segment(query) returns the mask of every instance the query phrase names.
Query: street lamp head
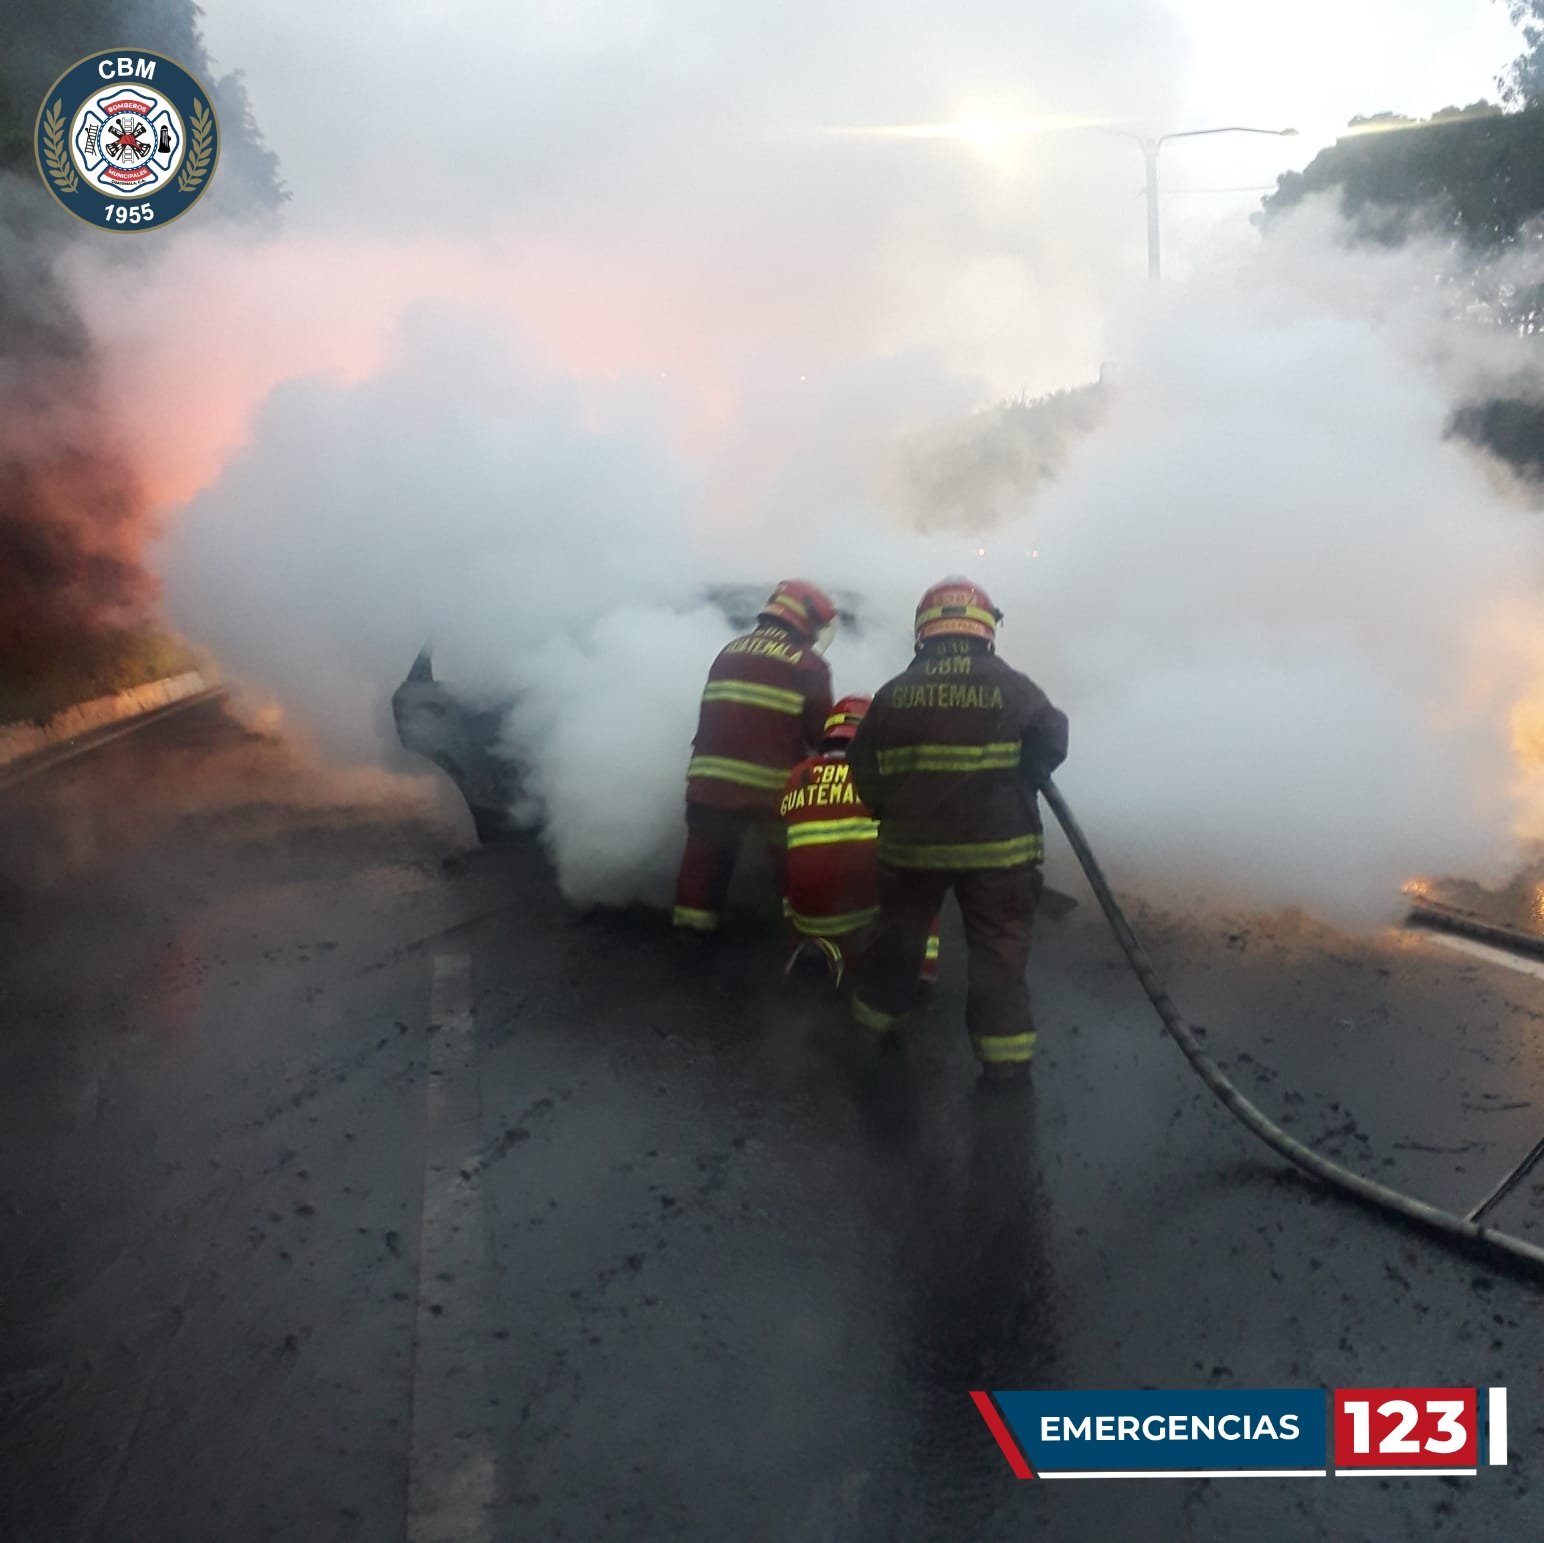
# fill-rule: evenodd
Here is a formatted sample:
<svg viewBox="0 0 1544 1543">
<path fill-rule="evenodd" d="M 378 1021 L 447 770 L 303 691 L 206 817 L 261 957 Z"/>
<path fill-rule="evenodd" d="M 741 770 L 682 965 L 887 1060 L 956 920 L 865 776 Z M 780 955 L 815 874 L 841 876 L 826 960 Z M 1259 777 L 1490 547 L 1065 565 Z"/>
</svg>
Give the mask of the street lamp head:
<svg viewBox="0 0 1544 1543">
<path fill-rule="evenodd" d="M 1288 127 L 1279 131 L 1280 137 L 1298 137 L 1299 132 L 1296 128 Z"/>
</svg>

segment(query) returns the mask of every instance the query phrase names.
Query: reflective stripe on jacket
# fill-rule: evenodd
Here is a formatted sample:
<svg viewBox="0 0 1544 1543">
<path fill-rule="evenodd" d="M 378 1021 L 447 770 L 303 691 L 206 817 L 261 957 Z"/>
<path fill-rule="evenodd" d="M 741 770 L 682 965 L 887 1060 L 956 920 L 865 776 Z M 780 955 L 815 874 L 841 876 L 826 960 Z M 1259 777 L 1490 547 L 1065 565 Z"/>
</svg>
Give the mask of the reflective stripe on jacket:
<svg viewBox="0 0 1544 1543">
<path fill-rule="evenodd" d="M 852 786 L 845 756 L 839 751 L 808 758 L 793 769 L 785 784 L 779 806 L 786 837 L 784 873 L 786 915 L 796 930 L 810 936 L 839 937 L 864 929 L 879 919 L 876 855 L 878 826 Z"/>
<path fill-rule="evenodd" d="M 773 812 L 790 768 L 819 741 L 832 703 L 829 670 L 821 656 L 781 626 L 765 624 L 726 645 L 715 659 L 702 695 L 692 756 L 687 769 L 687 803 Z"/>
<path fill-rule="evenodd" d="M 1067 719 L 1035 684 L 975 640 L 943 637 L 926 643 L 909 668 L 878 691 L 848 751 L 855 786 L 880 820 L 877 857 L 890 866 L 917 869 L 977 869 L 1014 867 L 1043 860 L 1043 843 L 1035 787 L 1066 757 Z"/>
</svg>

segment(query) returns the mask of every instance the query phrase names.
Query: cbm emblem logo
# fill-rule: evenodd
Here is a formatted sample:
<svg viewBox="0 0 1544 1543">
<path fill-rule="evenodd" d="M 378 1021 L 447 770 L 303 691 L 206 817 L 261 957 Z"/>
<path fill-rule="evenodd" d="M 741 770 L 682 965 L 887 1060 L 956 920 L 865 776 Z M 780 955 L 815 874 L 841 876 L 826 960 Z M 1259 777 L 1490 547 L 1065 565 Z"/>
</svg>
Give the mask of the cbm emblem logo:
<svg viewBox="0 0 1544 1543">
<path fill-rule="evenodd" d="M 138 231 L 169 223 L 187 212 L 209 186 L 219 157 L 219 127 L 207 93 L 198 80 L 169 57 L 143 50 L 116 49 L 91 55 L 77 62 L 52 84 L 40 108 L 35 128 L 35 148 L 40 174 L 59 204 L 86 222 L 109 230 Z"/>
</svg>

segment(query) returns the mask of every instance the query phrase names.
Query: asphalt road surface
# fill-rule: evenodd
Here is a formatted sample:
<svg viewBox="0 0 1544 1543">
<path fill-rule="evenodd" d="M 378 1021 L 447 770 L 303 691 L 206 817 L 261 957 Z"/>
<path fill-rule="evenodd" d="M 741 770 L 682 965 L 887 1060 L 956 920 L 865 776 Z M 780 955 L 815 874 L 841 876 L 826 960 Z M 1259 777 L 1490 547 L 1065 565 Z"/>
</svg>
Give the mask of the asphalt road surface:
<svg viewBox="0 0 1544 1543">
<path fill-rule="evenodd" d="M 239 730 L 216 702 L 183 712 L 0 794 L 0 1537 L 23 1543 L 319 1539 L 1218 1540 L 1544 1539 L 1544 1323 L 1540 1284 L 1432 1242 L 1296 1178 L 1217 1107 L 1161 1032 L 1090 903 L 1042 929 L 1032 972 L 1043 1040 L 1031 1091 L 979 1090 L 962 1029 L 959 924 L 947 919 L 942 983 L 899 1056 L 874 1058 L 815 980 L 784 982 L 778 943 L 749 922 L 709 954 L 680 956 L 658 915 L 571 913 L 531 846 L 478 854 L 421 787 L 307 771 L 280 742 Z M 1305 922 L 1224 915 L 1173 903 L 1134 913 L 1150 950 L 1230 1071 L 1288 1129 L 1379 1178 L 1464 1208 L 1512 1165 L 1544 1129 L 1544 980 L 1407 935 L 1354 939 Z M 1016 1482 L 967 1396 L 972 1388 L 1509 1386 L 1511 1461 L 1468 1478 Z M 1544 1240 L 1544 1190 L 1535 1179 L 1505 1202 L 1497 1223 Z"/>
</svg>

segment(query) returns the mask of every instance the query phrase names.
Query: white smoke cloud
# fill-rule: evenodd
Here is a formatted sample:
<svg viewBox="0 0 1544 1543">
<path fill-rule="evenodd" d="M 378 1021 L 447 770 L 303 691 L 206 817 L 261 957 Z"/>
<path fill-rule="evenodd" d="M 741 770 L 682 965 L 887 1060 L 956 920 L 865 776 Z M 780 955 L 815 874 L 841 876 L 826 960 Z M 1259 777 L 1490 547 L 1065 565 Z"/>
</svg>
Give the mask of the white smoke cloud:
<svg viewBox="0 0 1544 1543">
<path fill-rule="evenodd" d="M 623 902 L 642 896 L 659 899 L 671 875 L 681 842 L 684 755 L 693 733 L 704 666 L 727 638 L 719 612 L 703 607 L 681 615 L 647 604 L 623 602 L 615 611 L 602 610 L 593 623 L 556 631 L 530 655 L 506 735 L 509 751 L 530 767 L 526 788 L 539 810 L 543 831 L 567 893 L 576 899 Z"/>
<path fill-rule="evenodd" d="M 867 627 L 831 650 L 838 690 L 870 690 L 905 664 L 914 596 L 940 573 L 965 570 L 989 586 L 1008 614 L 1002 650 L 1071 714 L 1073 752 L 1061 781 L 1121 880 L 1314 909 L 1344 921 L 1382 920 L 1406 876 L 1434 870 L 1497 878 L 1515 858 L 1523 808 L 1508 734 L 1511 711 L 1539 676 L 1540 525 L 1471 450 L 1443 437 L 1456 390 L 1511 359 L 1495 336 L 1444 318 L 1448 300 L 1423 279 L 1432 251 L 1368 258 L 1337 246 L 1327 214 L 1311 210 L 1240 267 L 1144 299 L 1117 320 L 1119 387 L 1055 480 L 987 530 L 921 534 L 898 510 L 904 436 L 982 396 L 922 352 L 737 386 L 734 411 L 708 437 L 683 431 L 666 383 L 577 376 L 521 345 L 519 318 L 497 327 L 448 305 L 412 310 L 364 379 L 310 378 L 274 392 L 238 458 L 181 515 L 164 555 L 173 616 L 308 717 L 340 753 L 370 754 L 379 705 L 426 634 L 438 639 L 442 676 L 519 696 L 509 727 L 567 892 L 578 901 L 662 895 L 679 851 L 681 782 L 703 673 L 727 629 L 699 600 L 708 581 L 765 583 L 794 571 L 864 596 Z"/>
<path fill-rule="evenodd" d="M 1431 272 L 1443 253 L 1345 254 L 1330 215 L 1308 210 L 1263 245 L 1241 231 L 1180 283 L 1146 293 L 1133 146 L 1072 133 L 974 153 L 959 141 L 846 137 L 825 128 L 953 120 L 962 110 L 1118 120 L 1134 128 L 1189 127 L 1186 67 L 1195 47 L 1170 8 L 1147 0 L 967 0 L 949 7 L 791 1 L 389 5 L 370 29 L 327 7 L 211 2 L 207 35 L 223 68 L 240 67 L 294 195 L 282 238 L 244 238 L 189 220 L 145 253 L 130 302 L 84 247 L 68 273 L 108 367 L 156 405 L 133 424 L 142 473 L 168 532 L 158 552 L 170 617 L 349 760 L 381 756 L 384 701 L 427 636 L 440 672 L 480 698 L 515 697 L 508 730 L 568 892 L 578 900 L 662 894 L 678 852 L 681 784 L 701 678 L 726 628 L 700 601 L 705 584 L 807 576 L 863 596 L 866 627 L 831 650 L 838 689 L 871 689 L 906 662 L 914 597 L 943 572 L 972 572 L 1010 613 L 1002 648 L 1073 716 L 1073 753 L 1063 780 L 1124 882 L 1173 882 L 1361 918 L 1380 915 L 1399 879 L 1423 869 L 1493 872 L 1524 813 L 1506 737 L 1512 708 L 1538 675 L 1538 526 L 1443 428 L 1455 400 L 1518 366 L 1510 339 L 1448 320 Z M 1114 357 L 1120 386 L 1051 482 L 954 501 L 952 529 L 913 474 L 918 451 L 996 397 L 1084 383 Z M 1174 171 L 1248 181 L 1275 171 L 1281 140 L 1193 140 Z M 1183 174 L 1164 220 L 1183 236 Z"/>
<path fill-rule="evenodd" d="M 1444 436 L 1457 387 L 1470 388 L 1502 352 L 1497 334 L 1443 318 L 1450 298 L 1421 280 L 1444 254 L 1421 248 L 1376 260 L 1335 245 L 1325 210 L 1312 210 L 1241 269 L 1165 295 L 1163 304 L 1130 321 L 1110 412 L 1021 528 L 1006 529 L 992 546 L 1038 548 L 1034 581 L 1005 572 L 1000 585 L 1032 631 L 1025 662 L 1043 660 L 1048 685 L 1076 705 L 1075 760 L 1066 773 L 1103 845 L 1136 875 L 1367 922 L 1391 913 L 1399 881 L 1421 871 L 1500 879 L 1517 860 L 1517 831 L 1538 815 L 1516 796 L 1511 712 L 1539 679 L 1544 542 L 1540 521 L 1470 449 Z M 1370 272 L 1380 279 L 1381 316 L 1363 303 Z"/>
<path fill-rule="evenodd" d="M 250 429 L 250 442 L 180 516 L 161 558 L 169 606 L 181 626 L 220 645 L 231 665 L 303 710 L 326 748 L 340 755 L 369 755 L 374 747 L 374 705 L 427 637 L 470 689 L 505 692 L 527 676 L 530 660 L 554 634 L 568 636 L 637 596 L 662 604 L 692 601 L 698 579 L 686 525 L 690 488 L 664 446 L 662 430 L 625 390 L 585 392 L 458 310 L 428 308 L 407 317 L 376 374 L 352 383 L 327 374 L 287 383 L 275 389 Z"/>
</svg>

